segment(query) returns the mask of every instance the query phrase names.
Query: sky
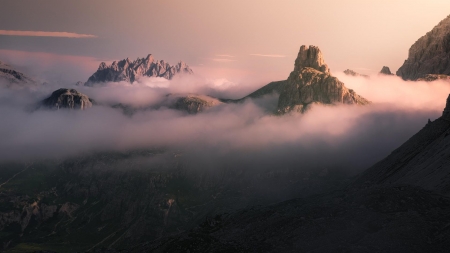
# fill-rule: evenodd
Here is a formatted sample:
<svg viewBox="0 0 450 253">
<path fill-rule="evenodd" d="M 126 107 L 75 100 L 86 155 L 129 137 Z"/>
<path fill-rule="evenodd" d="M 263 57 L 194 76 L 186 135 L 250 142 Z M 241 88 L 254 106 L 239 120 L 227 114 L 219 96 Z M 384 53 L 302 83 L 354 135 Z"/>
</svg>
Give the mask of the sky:
<svg viewBox="0 0 450 253">
<path fill-rule="evenodd" d="M 73 81 L 85 80 L 94 72 L 101 61 L 109 62 L 126 58 L 134 59 L 151 54 L 172 64 L 182 60 L 189 64 L 195 72 L 209 77 L 240 81 L 257 80 L 262 83 L 268 81 L 286 79 L 293 67 L 293 63 L 301 45 L 316 45 L 323 51 L 325 60 L 334 73 L 349 68 L 364 74 L 375 74 L 386 64 L 394 73 L 407 57 L 409 46 L 449 15 L 450 0 L 383 0 L 375 1 L 353 0 L 332 0 L 312 1 L 294 0 L 272 1 L 265 0 L 251 1 L 234 0 L 224 1 L 197 0 L 185 1 L 135 0 L 125 1 L 103 0 L 79 0 L 73 1 L 51 0 L 1 0 L 0 17 L 0 60 L 36 72 L 31 74 L 46 73 Z"/>
</svg>

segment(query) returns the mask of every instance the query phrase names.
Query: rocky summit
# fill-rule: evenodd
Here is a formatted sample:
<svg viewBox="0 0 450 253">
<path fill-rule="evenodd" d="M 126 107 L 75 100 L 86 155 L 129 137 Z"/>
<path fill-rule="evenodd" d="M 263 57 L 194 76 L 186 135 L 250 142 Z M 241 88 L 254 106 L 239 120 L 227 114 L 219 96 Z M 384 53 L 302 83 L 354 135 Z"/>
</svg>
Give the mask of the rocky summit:
<svg viewBox="0 0 450 253">
<path fill-rule="evenodd" d="M 450 75 L 450 16 L 449 16 L 443 20 L 429 32 L 414 43 L 409 50 L 408 58 L 395 74 L 401 77 L 405 80 L 416 80 L 419 78 L 423 78 L 428 74 L 439 74 Z"/>
<path fill-rule="evenodd" d="M 61 88 L 53 92 L 50 97 L 46 98 L 41 102 L 40 107 L 51 109 L 60 109 L 64 108 L 71 109 L 86 109 L 93 106 L 93 100 L 84 94 L 81 93 L 74 89 Z"/>
<path fill-rule="evenodd" d="M 383 66 L 383 67 L 379 73 L 379 74 L 386 75 L 393 75 L 393 74 L 390 69 L 389 67 L 385 66 Z"/>
<path fill-rule="evenodd" d="M 358 95 L 352 89 L 347 89 L 343 83 L 331 75 L 329 67 L 325 63 L 323 56 L 319 48 L 314 46 L 307 47 L 302 45 L 296 59 L 294 68 L 287 80 L 281 93 L 279 98 L 277 112 L 281 114 L 287 113 L 293 111 L 304 112 L 313 104 L 355 104 L 364 105 L 371 102 Z"/>
<path fill-rule="evenodd" d="M 98 69 L 88 80 L 85 84 L 87 86 L 92 86 L 96 83 L 107 82 L 118 82 L 123 81 L 132 83 L 142 76 L 153 77 L 162 77 L 170 80 L 176 75 L 181 73 L 188 74 L 192 74 L 193 72 L 187 64 L 181 61 L 177 64 L 173 66 L 162 60 L 158 61 L 150 54 L 145 58 L 139 58 L 134 61 L 130 61 L 128 58 L 120 61 L 114 61 L 110 66 L 103 62 L 100 64 Z"/>
</svg>

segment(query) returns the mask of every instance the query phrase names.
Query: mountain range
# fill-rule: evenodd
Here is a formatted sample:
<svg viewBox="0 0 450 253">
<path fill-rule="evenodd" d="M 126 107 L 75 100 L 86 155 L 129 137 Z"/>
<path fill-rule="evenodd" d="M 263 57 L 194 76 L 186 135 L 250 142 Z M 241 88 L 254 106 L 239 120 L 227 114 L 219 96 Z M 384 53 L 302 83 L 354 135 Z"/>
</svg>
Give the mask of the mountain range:
<svg viewBox="0 0 450 253">
<path fill-rule="evenodd" d="M 87 86 L 92 86 L 99 83 L 110 82 L 119 82 L 123 81 L 131 83 L 144 76 L 149 77 L 160 77 L 171 80 L 175 75 L 182 74 L 192 74 L 193 72 L 187 64 L 181 61 L 177 64 L 173 66 L 163 60 L 159 61 L 155 60 L 151 54 L 149 54 L 144 58 L 139 58 L 134 61 L 130 61 L 128 58 L 120 61 L 114 61 L 111 65 L 107 65 L 104 61 L 100 64 L 96 72 L 91 76 L 85 84 Z"/>
</svg>

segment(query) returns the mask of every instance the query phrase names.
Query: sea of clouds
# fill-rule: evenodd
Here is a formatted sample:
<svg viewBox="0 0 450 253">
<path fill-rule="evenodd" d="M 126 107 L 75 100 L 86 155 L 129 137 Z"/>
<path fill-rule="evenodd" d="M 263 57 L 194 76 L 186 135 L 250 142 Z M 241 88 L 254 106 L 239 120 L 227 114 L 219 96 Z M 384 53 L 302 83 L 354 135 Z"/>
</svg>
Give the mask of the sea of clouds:
<svg viewBox="0 0 450 253">
<path fill-rule="evenodd" d="M 450 84 L 446 82 L 409 82 L 393 76 L 352 77 L 337 73 L 337 77 L 360 95 L 373 102 L 367 106 L 315 106 L 307 113 L 276 116 L 272 113 L 277 106 L 278 94 L 271 94 L 259 99 L 247 99 L 241 103 L 221 104 L 203 112 L 193 115 L 165 107 L 151 107 L 160 103 L 167 94 L 204 94 L 219 98 L 239 98 L 264 85 L 263 83 L 249 85 L 239 84 L 223 79 L 207 79 L 197 76 L 178 78 L 170 81 L 160 78 L 143 78 L 134 83 L 107 83 L 96 87 L 76 86 L 72 84 L 47 84 L 37 89 L 0 89 L 0 157 L 1 161 L 53 158 L 61 158 L 100 151 L 121 151 L 152 148 L 181 152 L 187 159 L 209 167 L 238 166 L 250 168 L 335 168 L 357 173 L 367 168 L 390 153 L 423 127 L 429 119 L 433 120 L 440 117 L 450 90 Z M 29 110 L 59 87 L 73 88 L 87 95 L 100 105 L 82 111 L 74 110 Z M 159 108 L 138 111 L 131 116 L 109 106 L 118 103 L 143 108 Z"/>
</svg>

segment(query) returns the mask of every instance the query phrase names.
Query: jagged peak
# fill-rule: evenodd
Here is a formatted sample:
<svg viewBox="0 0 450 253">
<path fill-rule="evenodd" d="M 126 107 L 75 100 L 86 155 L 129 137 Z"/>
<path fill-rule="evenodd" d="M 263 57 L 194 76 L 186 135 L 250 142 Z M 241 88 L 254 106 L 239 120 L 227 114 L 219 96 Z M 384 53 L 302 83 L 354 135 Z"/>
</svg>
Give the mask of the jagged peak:
<svg viewBox="0 0 450 253">
<path fill-rule="evenodd" d="M 107 68 L 107 66 L 105 62 L 101 62 L 98 68 L 98 70 L 102 70 Z"/>
<path fill-rule="evenodd" d="M 300 48 L 298 55 L 295 61 L 295 66 L 294 71 L 300 71 L 302 68 L 309 67 L 328 74 L 330 73 L 330 69 L 325 62 L 322 53 L 318 47 L 311 45 L 308 47 L 304 45 L 303 44 Z"/>
</svg>

